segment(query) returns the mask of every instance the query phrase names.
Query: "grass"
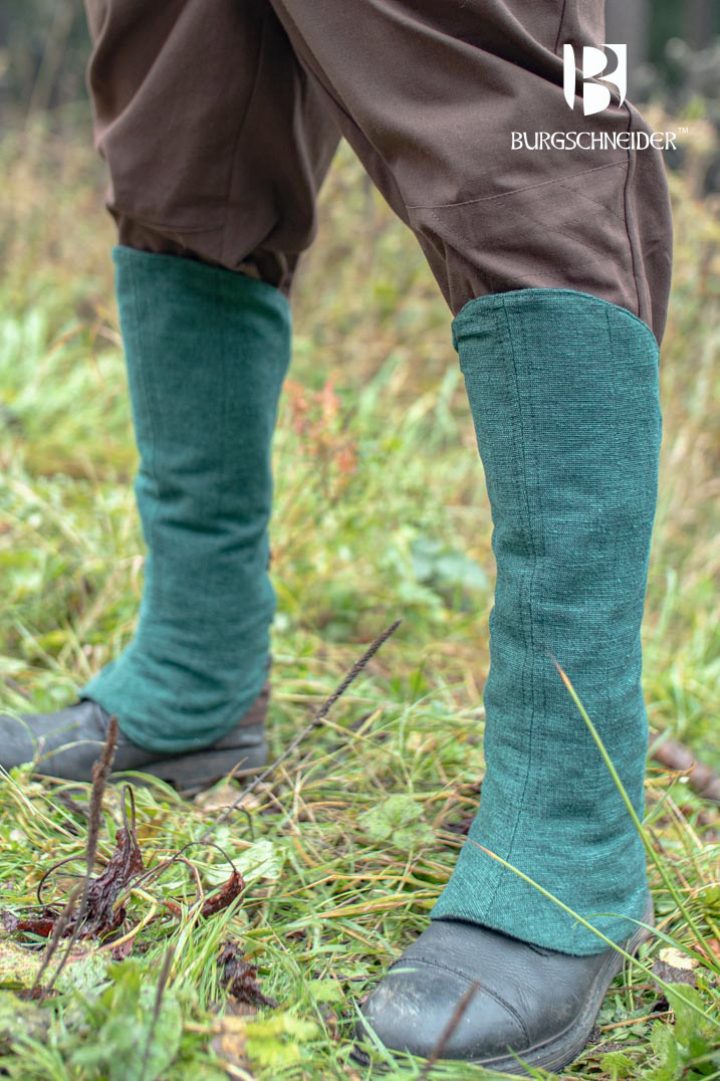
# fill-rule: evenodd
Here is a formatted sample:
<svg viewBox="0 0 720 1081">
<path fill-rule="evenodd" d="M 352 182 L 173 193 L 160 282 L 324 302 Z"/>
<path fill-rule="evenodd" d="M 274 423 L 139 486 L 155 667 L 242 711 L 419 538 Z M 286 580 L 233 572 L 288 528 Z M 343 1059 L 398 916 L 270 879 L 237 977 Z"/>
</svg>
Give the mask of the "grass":
<svg viewBox="0 0 720 1081">
<path fill-rule="evenodd" d="M 377 633 L 400 615 L 404 622 L 309 744 L 301 746 L 246 808 L 212 830 L 219 848 L 202 847 L 127 898 L 129 920 L 143 923 L 130 958 L 114 962 L 108 946 L 79 946 L 58 982 L 58 996 L 43 1004 L 16 997 L 34 978 L 39 956 L 0 933 L 0 1069 L 22 1081 L 161 1078 L 356 1079 L 371 1075 L 348 1058 L 355 1002 L 421 929 L 461 846 L 456 826 L 474 810 L 483 763 L 481 694 L 488 658 L 486 626 L 493 586 L 489 507 L 443 304 L 415 246 L 344 151 L 324 194 L 320 234 L 297 283 L 295 354 L 275 446 L 276 498 L 273 571 L 279 606 L 274 639 L 273 752 L 278 753 Z M 114 234 L 99 209 L 102 174 L 83 131 L 61 137 L 40 130 L 7 136 L 0 151 L 0 577 L 0 706 L 55 708 L 130 638 L 141 588 L 142 548 L 130 487 L 135 464 L 108 255 Z M 670 732 L 719 769 L 720 663 L 720 227 L 712 209 L 691 199 L 682 177 L 673 179 L 677 242 L 673 303 L 663 352 L 664 452 L 645 629 L 645 687 L 654 733 Z M 592 1046 L 563 1078 L 720 1078 L 717 1029 L 702 1015 L 717 1016 L 720 939 L 720 813 L 672 775 L 650 767 L 645 835 L 660 933 L 608 993 Z M 31 904 L 40 875 L 56 860 L 72 858 L 48 883 L 48 899 L 65 897 L 84 867 L 88 793 L 33 778 L 23 769 L 0 782 L 0 908 Z M 237 791 L 223 785 L 188 805 L 160 784 L 137 790 L 138 836 L 149 863 L 201 836 Z M 216 961 L 221 943 L 239 939 L 264 992 L 280 1004 L 253 1016 L 228 1008 Z M 228 876 L 227 855 L 237 861 L 249 884 L 242 902 L 203 923 L 192 900 Z M 107 861 L 121 820 L 121 793 L 106 794 L 99 856 Z M 434 1066 L 432 1079 L 488 1076 L 469 1066 Z M 421 1078 L 421 1064 L 389 1066 L 387 1078 Z M 170 896 L 186 905 L 179 920 L 163 907 Z M 163 964 L 168 981 L 157 1012 L 154 1008 Z"/>
</svg>

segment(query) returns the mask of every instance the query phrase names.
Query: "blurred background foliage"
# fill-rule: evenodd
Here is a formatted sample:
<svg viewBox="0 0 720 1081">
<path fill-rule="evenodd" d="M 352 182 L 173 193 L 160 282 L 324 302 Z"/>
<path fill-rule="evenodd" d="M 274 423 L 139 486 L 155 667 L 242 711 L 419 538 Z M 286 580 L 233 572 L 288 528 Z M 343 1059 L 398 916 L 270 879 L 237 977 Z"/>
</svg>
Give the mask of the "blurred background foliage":
<svg viewBox="0 0 720 1081">
<path fill-rule="evenodd" d="M 0 120 L 4 126 L 12 123 L 18 114 L 27 114 L 39 110 L 52 110 L 85 102 L 84 76 L 89 47 L 89 38 L 81 0 L 3 0 L 0 4 Z"/>
</svg>

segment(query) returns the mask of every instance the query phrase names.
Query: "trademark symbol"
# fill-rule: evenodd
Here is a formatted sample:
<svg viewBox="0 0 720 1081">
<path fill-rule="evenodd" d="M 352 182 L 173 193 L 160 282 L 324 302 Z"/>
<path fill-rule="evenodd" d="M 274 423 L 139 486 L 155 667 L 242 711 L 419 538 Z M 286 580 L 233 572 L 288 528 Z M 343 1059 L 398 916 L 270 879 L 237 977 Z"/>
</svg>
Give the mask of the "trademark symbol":
<svg viewBox="0 0 720 1081">
<path fill-rule="evenodd" d="M 687 126 L 679 126 L 678 131 L 679 134 L 689 134 L 689 127 Z"/>
</svg>

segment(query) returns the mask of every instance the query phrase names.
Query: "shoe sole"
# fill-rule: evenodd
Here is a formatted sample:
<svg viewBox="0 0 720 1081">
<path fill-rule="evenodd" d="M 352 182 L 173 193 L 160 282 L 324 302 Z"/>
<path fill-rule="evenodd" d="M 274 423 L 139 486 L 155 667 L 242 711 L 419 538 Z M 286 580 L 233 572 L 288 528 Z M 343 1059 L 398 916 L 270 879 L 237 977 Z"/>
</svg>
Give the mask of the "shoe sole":
<svg viewBox="0 0 720 1081">
<path fill-rule="evenodd" d="M 258 770 L 267 764 L 268 758 L 263 725 L 247 727 L 242 734 L 248 737 L 248 743 L 233 748 L 209 749 L 163 759 L 145 764 L 136 770 L 113 774 L 113 779 L 117 780 L 130 773 L 139 778 L 144 774 L 160 779 L 174 787 L 184 796 L 194 795 L 231 773 L 236 777 L 241 777 Z"/>
<path fill-rule="evenodd" d="M 164 759 L 158 762 L 150 762 L 143 767 L 143 772 L 159 778 L 180 791 L 188 793 L 209 787 L 230 773 L 238 778 L 261 769 L 267 762 L 267 747 L 261 731 L 259 735 L 260 742 L 244 747 L 237 747 L 230 750 L 207 750 L 199 751 L 193 755 L 183 755 L 173 759 Z"/>
</svg>

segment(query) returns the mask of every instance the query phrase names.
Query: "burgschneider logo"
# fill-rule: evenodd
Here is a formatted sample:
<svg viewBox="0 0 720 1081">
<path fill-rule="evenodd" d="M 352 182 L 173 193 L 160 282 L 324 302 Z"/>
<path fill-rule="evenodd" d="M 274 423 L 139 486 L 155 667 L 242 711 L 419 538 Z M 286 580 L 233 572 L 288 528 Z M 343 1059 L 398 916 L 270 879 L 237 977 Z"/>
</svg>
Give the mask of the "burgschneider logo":
<svg viewBox="0 0 720 1081">
<path fill-rule="evenodd" d="M 582 46 L 578 68 L 575 48 L 570 44 L 563 44 L 563 90 L 566 103 L 574 111 L 580 98 L 584 116 L 589 117 L 603 112 L 613 104 L 620 107 L 625 103 L 627 91 L 627 44 L 604 44 L 597 46 Z M 550 131 L 511 131 L 511 150 L 585 150 L 598 151 L 615 150 L 676 149 L 677 134 L 673 131 L 651 132 L 632 124 L 632 119 L 625 130 L 604 130 L 602 125 L 577 131 L 566 130 Z M 581 92 L 577 87 L 581 80 Z"/>
<path fill-rule="evenodd" d="M 599 47 L 585 45 L 582 49 L 582 61 L 581 74 L 583 81 L 582 103 L 584 116 L 592 115 L 604 111 L 612 102 L 611 87 L 618 92 L 620 106 L 624 103 L 627 91 L 627 46 L 623 44 L 604 44 Z M 564 96 L 570 108 L 575 109 L 577 68 L 574 47 L 566 43 L 563 47 L 564 81 Z M 614 57 L 616 67 L 607 70 Z"/>
</svg>

